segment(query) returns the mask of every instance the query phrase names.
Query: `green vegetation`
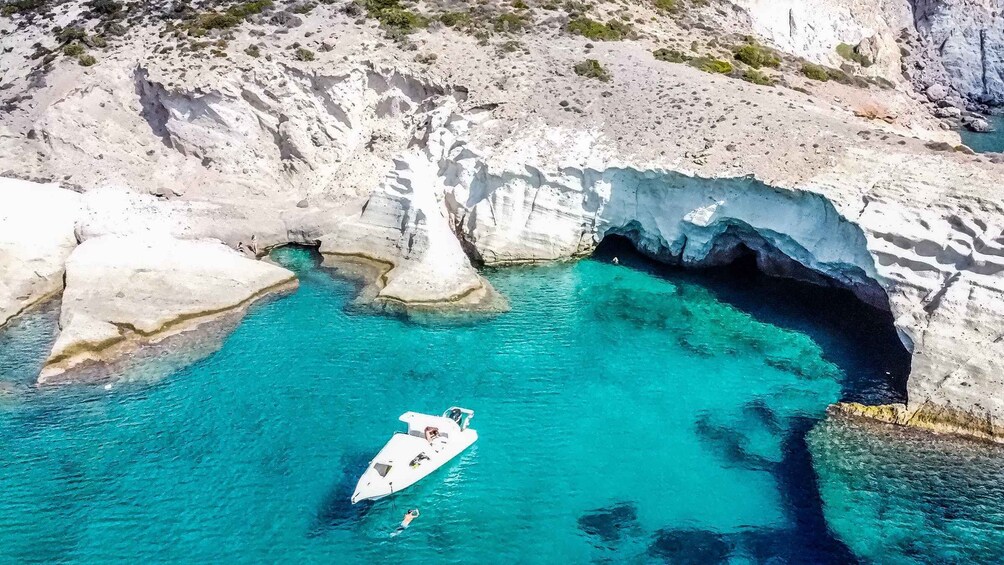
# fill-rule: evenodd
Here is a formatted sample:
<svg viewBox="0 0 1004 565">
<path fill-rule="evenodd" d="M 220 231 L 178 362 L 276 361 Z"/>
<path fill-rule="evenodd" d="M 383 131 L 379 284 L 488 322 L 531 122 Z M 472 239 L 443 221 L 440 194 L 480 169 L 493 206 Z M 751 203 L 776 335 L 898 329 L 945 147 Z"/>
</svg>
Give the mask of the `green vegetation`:
<svg viewBox="0 0 1004 565">
<path fill-rule="evenodd" d="M 423 16 L 409 11 L 401 5 L 400 0 L 364 0 L 364 6 L 369 16 L 379 21 L 383 26 L 396 34 L 407 34 L 428 25 L 428 19 Z"/>
<path fill-rule="evenodd" d="M 519 10 L 525 10 L 529 9 L 529 5 L 523 0 L 514 0 L 512 3 L 513 8 Z"/>
<path fill-rule="evenodd" d="M 741 78 L 746 81 L 754 84 L 766 86 L 774 86 L 774 81 L 771 77 L 756 69 L 746 69 Z"/>
<path fill-rule="evenodd" d="M 583 16 L 574 19 L 569 22 L 567 26 L 567 30 L 574 34 L 580 35 L 592 40 L 605 41 L 617 41 L 628 37 L 633 33 L 630 25 L 617 20 L 611 20 L 606 23 L 599 22 Z"/>
<path fill-rule="evenodd" d="M 47 6 L 45 0 L 9 0 L 0 5 L 0 15 L 9 17 L 17 14 L 40 11 Z"/>
<path fill-rule="evenodd" d="M 447 12 L 440 15 L 439 18 L 442 23 L 448 27 L 464 27 L 470 24 L 472 20 L 470 12 L 454 11 L 456 12 Z"/>
<path fill-rule="evenodd" d="M 691 60 L 689 64 L 705 72 L 721 74 L 730 74 L 733 70 L 733 65 L 727 61 L 721 60 L 711 57 L 699 57 Z"/>
<path fill-rule="evenodd" d="M 308 49 L 300 47 L 295 50 L 294 56 L 298 61 L 307 62 L 313 61 L 315 58 L 314 52 Z"/>
<path fill-rule="evenodd" d="M 273 6 L 273 0 L 254 0 L 249 2 L 239 3 L 222 12 L 214 11 L 199 13 L 189 22 L 187 27 L 189 36 L 200 37 L 205 36 L 208 30 L 234 28 L 251 16 L 259 14 Z"/>
<path fill-rule="evenodd" d="M 107 16 L 111 16 L 119 13 L 123 9 L 123 4 L 115 0 L 91 0 L 85 4 L 95 13 Z"/>
<path fill-rule="evenodd" d="M 840 43 L 836 48 L 838 55 L 847 60 L 855 62 L 864 67 L 871 66 L 873 63 L 867 55 L 860 53 L 858 49 L 846 43 Z"/>
<path fill-rule="evenodd" d="M 653 51 L 653 55 L 657 60 L 675 63 L 685 63 L 693 58 L 679 51 L 666 48 L 661 48 Z"/>
<path fill-rule="evenodd" d="M 762 67 L 776 67 L 780 66 L 780 58 L 770 49 L 752 42 L 735 49 L 734 54 L 735 59 L 755 69 L 759 69 Z"/>
<path fill-rule="evenodd" d="M 830 75 L 826 68 L 812 63 L 804 63 L 801 68 L 802 74 L 810 79 L 825 82 L 830 79 Z"/>
<path fill-rule="evenodd" d="M 77 57 L 85 53 L 85 49 L 83 45 L 79 43 L 74 42 L 66 45 L 63 49 L 63 54 L 69 57 Z"/>
<path fill-rule="evenodd" d="M 87 35 L 84 29 L 78 26 L 69 26 L 59 30 L 56 34 L 57 41 L 64 43 L 68 43 L 74 41 L 81 41 L 86 39 Z"/>
<path fill-rule="evenodd" d="M 494 24 L 494 31 L 501 33 L 509 33 L 521 31 L 527 24 L 527 23 L 523 16 L 513 13 L 506 12 L 498 15 L 495 19 Z"/>
<path fill-rule="evenodd" d="M 611 74 L 595 59 L 587 59 L 574 65 L 573 69 L 576 74 L 588 78 L 592 78 L 607 82 L 611 80 Z"/>
<path fill-rule="evenodd" d="M 679 5 L 677 0 L 654 0 L 654 6 L 659 10 L 665 12 L 674 12 L 679 9 Z"/>
<path fill-rule="evenodd" d="M 78 59 L 78 64 L 82 66 L 87 67 L 94 65 L 97 61 L 96 58 L 89 54 L 81 54 Z"/>
</svg>

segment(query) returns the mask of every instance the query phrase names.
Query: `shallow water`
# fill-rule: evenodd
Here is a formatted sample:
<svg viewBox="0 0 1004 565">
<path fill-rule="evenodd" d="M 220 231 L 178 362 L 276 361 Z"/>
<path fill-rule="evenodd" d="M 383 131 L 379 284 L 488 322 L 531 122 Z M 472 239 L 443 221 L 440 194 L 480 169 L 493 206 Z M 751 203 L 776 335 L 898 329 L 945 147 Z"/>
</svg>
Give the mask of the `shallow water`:
<svg viewBox="0 0 1004 565">
<path fill-rule="evenodd" d="M 1004 563 L 1004 459 L 1000 446 L 931 435 L 913 430 L 841 419 L 827 421 L 812 431 L 809 440 L 829 524 L 863 560 L 880 563 Z"/>
<path fill-rule="evenodd" d="M 968 146 L 977 152 L 1004 152 L 1004 115 L 987 116 L 987 120 L 995 131 L 984 133 L 976 133 L 962 127 L 959 131 L 962 143 Z"/>
<path fill-rule="evenodd" d="M 315 266 L 307 251 L 285 248 L 277 257 L 299 272 L 302 287 L 291 296 L 255 308 L 218 353 L 157 383 L 25 391 L 15 387 L 0 403 L 0 562 L 88 561 L 258 562 L 262 561 L 450 563 L 627 561 L 632 562 L 849 562 L 854 556 L 826 527 L 804 436 L 830 403 L 842 398 L 879 401 L 900 399 L 905 359 L 889 327 L 868 325 L 873 316 L 842 293 L 814 290 L 737 271 L 694 275 L 655 266 L 621 249 L 605 250 L 598 260 L 487 273 L 514 306 L 511 312 L 488 319 L 418 324 L 349 307 L 356 289 Z M 475 408 L 479 443 L 417 486 L 371 506 L 347 503 L 356 478 L 408 410 L 439 412 L 453 403 Z M 52 336 L 52 320 L 43 313 L 7 332 L 0 343 L 0 369 L 7 382 L 26 382 Z M 423 514 L 403 535 L 390 536 L 406 508 L 419 507 Z M 622 255 L 620 267 L 604 261 L 612 251 Z"/>
</svg>

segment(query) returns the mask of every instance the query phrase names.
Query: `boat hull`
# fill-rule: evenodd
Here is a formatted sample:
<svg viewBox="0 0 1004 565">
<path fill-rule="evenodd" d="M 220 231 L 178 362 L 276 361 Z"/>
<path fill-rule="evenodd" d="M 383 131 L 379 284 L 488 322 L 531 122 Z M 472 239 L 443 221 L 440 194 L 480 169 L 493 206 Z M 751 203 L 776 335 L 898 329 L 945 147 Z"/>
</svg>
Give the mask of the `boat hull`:
<svg viewBox="0 0 1004 565">
<path fill-rule="evenodd" d="M 367 500 L 372 501 L 381 499 L 408 488 L 429 475 L 459 455 L 474 443 L 478 438 L 476 430 L 467 429 L 461 432 L 451 434 L 450 438 L 431 442 L 404 433 L 395 434 L 384 448 L 370 463 L 358 482 L 351 500 L 353 504 Z M 412 463 L 421 456 L 425 456 L 416 464 Z"/>
</svg>

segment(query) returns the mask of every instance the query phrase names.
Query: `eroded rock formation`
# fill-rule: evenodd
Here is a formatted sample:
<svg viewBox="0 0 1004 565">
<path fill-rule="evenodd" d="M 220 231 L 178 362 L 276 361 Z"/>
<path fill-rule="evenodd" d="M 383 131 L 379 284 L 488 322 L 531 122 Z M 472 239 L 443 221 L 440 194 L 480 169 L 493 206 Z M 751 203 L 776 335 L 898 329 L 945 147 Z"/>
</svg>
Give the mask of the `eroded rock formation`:
<svg viewBox="0 0 1004 565">
<path fill-rule="evenodd" d="M 610 68 L 612 82 L 582 78 L 572 71 L 588 41 L 583 37 L 528 35 L 520 65 L 454 31 L 421 31 L 414 40 L 439 57 L 418 64 L 408 45 L 388 45 L 375 26 L 359 26 L 333 6 L 323 5 L 307 16 L 301 29 L 234 30 L 227 66 L 200 57 L 179 61 L 177 51 L 149 56 L 147 43 L 159 40 L 155 30 L 137 29 L 131 42 L 91 69 L 56 60 L 50 84 L 30 86 L 23 76 L 11 83 L 30 95 L 0 121 L 0 169 L 10 176 L 58 179 L 81 190 L 72 243 L 63 232 L 59 253 L 70 254 L 62 318 L 63 330 L 42 380 L 83 364 L 108 342 L 141 342 L 175 323 L 222 309 L 238 309 L 262 292 L 288 284 L 287 273 L 201 240 L 216 239 L 252 257 L 283 243 L 316 244 L 328 259 L 368 260 L 374 269 L 371 297 L 390 305 L 497 309 L 497 298 L 472 265 L 561 260 L 589 253 L 606 234 L 625 234 L 654 258 L 696 266 L 727 262 L 742 248 L 752 249 L 766 272 L 851 288 L 863 301 L 892 310 L 905 347 L 914 353 L 908 406 L 891 408 L 905 422 L 931 421 L 957 431 L 979 428 L 999 440 L 1004 413 L 998 390 L 1004 260 L 999 167 L 953 149 L 958 135 L 940 130 L 905 88 L 824 84 L 789 75 L 793 88 L 768 88 L 654 59 L 648 40 L 590 43 L 589 54 Z M 874 38 L 878 64 L 896 63 L 883 47 L 902 14 L 893 2 L 881 14 L 865 12 L 862 2 L 830 5 L 837 17 L 827 29 L 800 20 L 813 15 L 790 5 L 788 37 L 793 48 Z M 316 57 L 295 59 L 286 48 L 261 58 L 246 54 L 265 34 L 317 48 Z M 43 285 L 23 296 L 42 295 L 60 287 L 61 262 L 53 259 Z M 120 275 L 158 272 L 170 291 L 159 297 L 146 274 L 133 289 Z M 189 283 L 194 275 L 215 281 L 188 301 Z M 744 2 L 754 16 L 768 14 L 762 3 Z M 772 15 L 763 30 L 780 25 Z"/>
<path fill-rule="evenodd" d="M 209 240 L 184 240 L 167 237 L 128 237 L 104 236 L 85 241 L 72 252 L 66 264 L 66 286 L 62 298 L 59 335 L 39 378 L 40 384 L 70 380 L 96 380 L 108 375 L 108 366 L 141 346 L 158 342 L 226 315 L 240 315 L 253 302 L 271 294 L 291 290 L 297 286 L 293 272 L 268 263 L 247 258 L 218 242 Z"/>
</svg>

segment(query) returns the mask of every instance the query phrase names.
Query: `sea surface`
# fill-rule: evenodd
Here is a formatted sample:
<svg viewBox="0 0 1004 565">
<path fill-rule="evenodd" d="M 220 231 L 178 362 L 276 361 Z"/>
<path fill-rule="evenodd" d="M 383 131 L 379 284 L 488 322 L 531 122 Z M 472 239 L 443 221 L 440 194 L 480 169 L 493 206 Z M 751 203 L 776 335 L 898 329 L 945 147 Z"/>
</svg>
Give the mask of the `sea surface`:
<svg viewBox="0 0 1004 565">
<path fill-rule="evenodd" d="M 591 259 L 556 265 L 488 271 L 485 276 L 510 299 L 512 311 L 492 317 L 411 321 L 354 305 L 355 286 L 319 267 L 309 250 L 288 248 L 274 252 L 275 258 L 298 272 L 302 283 L 297 293 L 255 307 L 217 353 L 166 378 L 146 379 L 139 373 L 127 383 L 35 389 L 31 384 L 56 331 L 54 307 L 28 315 L 0 335 L 0 562 L 106 563 L 590 563 L 772 563 L 923 562 L 926 555 L 999 560 L 1004 496 L 978 497 L 982 509 L 964 509 L 972 482 L 957 480 L 946 457 L 931 478 L 921 469 L 901 478 L 900 451 L 882 448 L 880 439 L 841 429 L 813 431 L 829 404 L 842 399 L 872 402 L 902 401 L 909 361 L 887 319 L 844 293 L 767 279 L 743 267 L 695 274 L 653 264 L 614 242 Z M 355 480 L 409 410 L 439 413 L 453 404 L 473 408 L 480 439 L 472 448 L 416 486 L 375 504 L 349 504 Z M 422 515 L 404 532 L 394 532 L 406 509 L 415 507 Z M 980 458 L 984 479 L 993 479 L 997 455 Z M 923 469 L 926 455 L 904 455 L 908 464 Z M 813 456 L 822 462 L 821 484 L 812 468 Z M 885 532 L 911 542 L 883 543 Z M 956 505 L 943 511 L 939 496 Z"/>
<path fill-rule="evenodd" d="M 986 117 L 988 121 L 995 131 L 984 133 L 977 133 L 961 127 L 959 131 L 962 143 L 968 146 L 977 152 L 992 152 L 997 153 L 1004 152 L 1004 115 L 994 115 Z"/>
</svg>

